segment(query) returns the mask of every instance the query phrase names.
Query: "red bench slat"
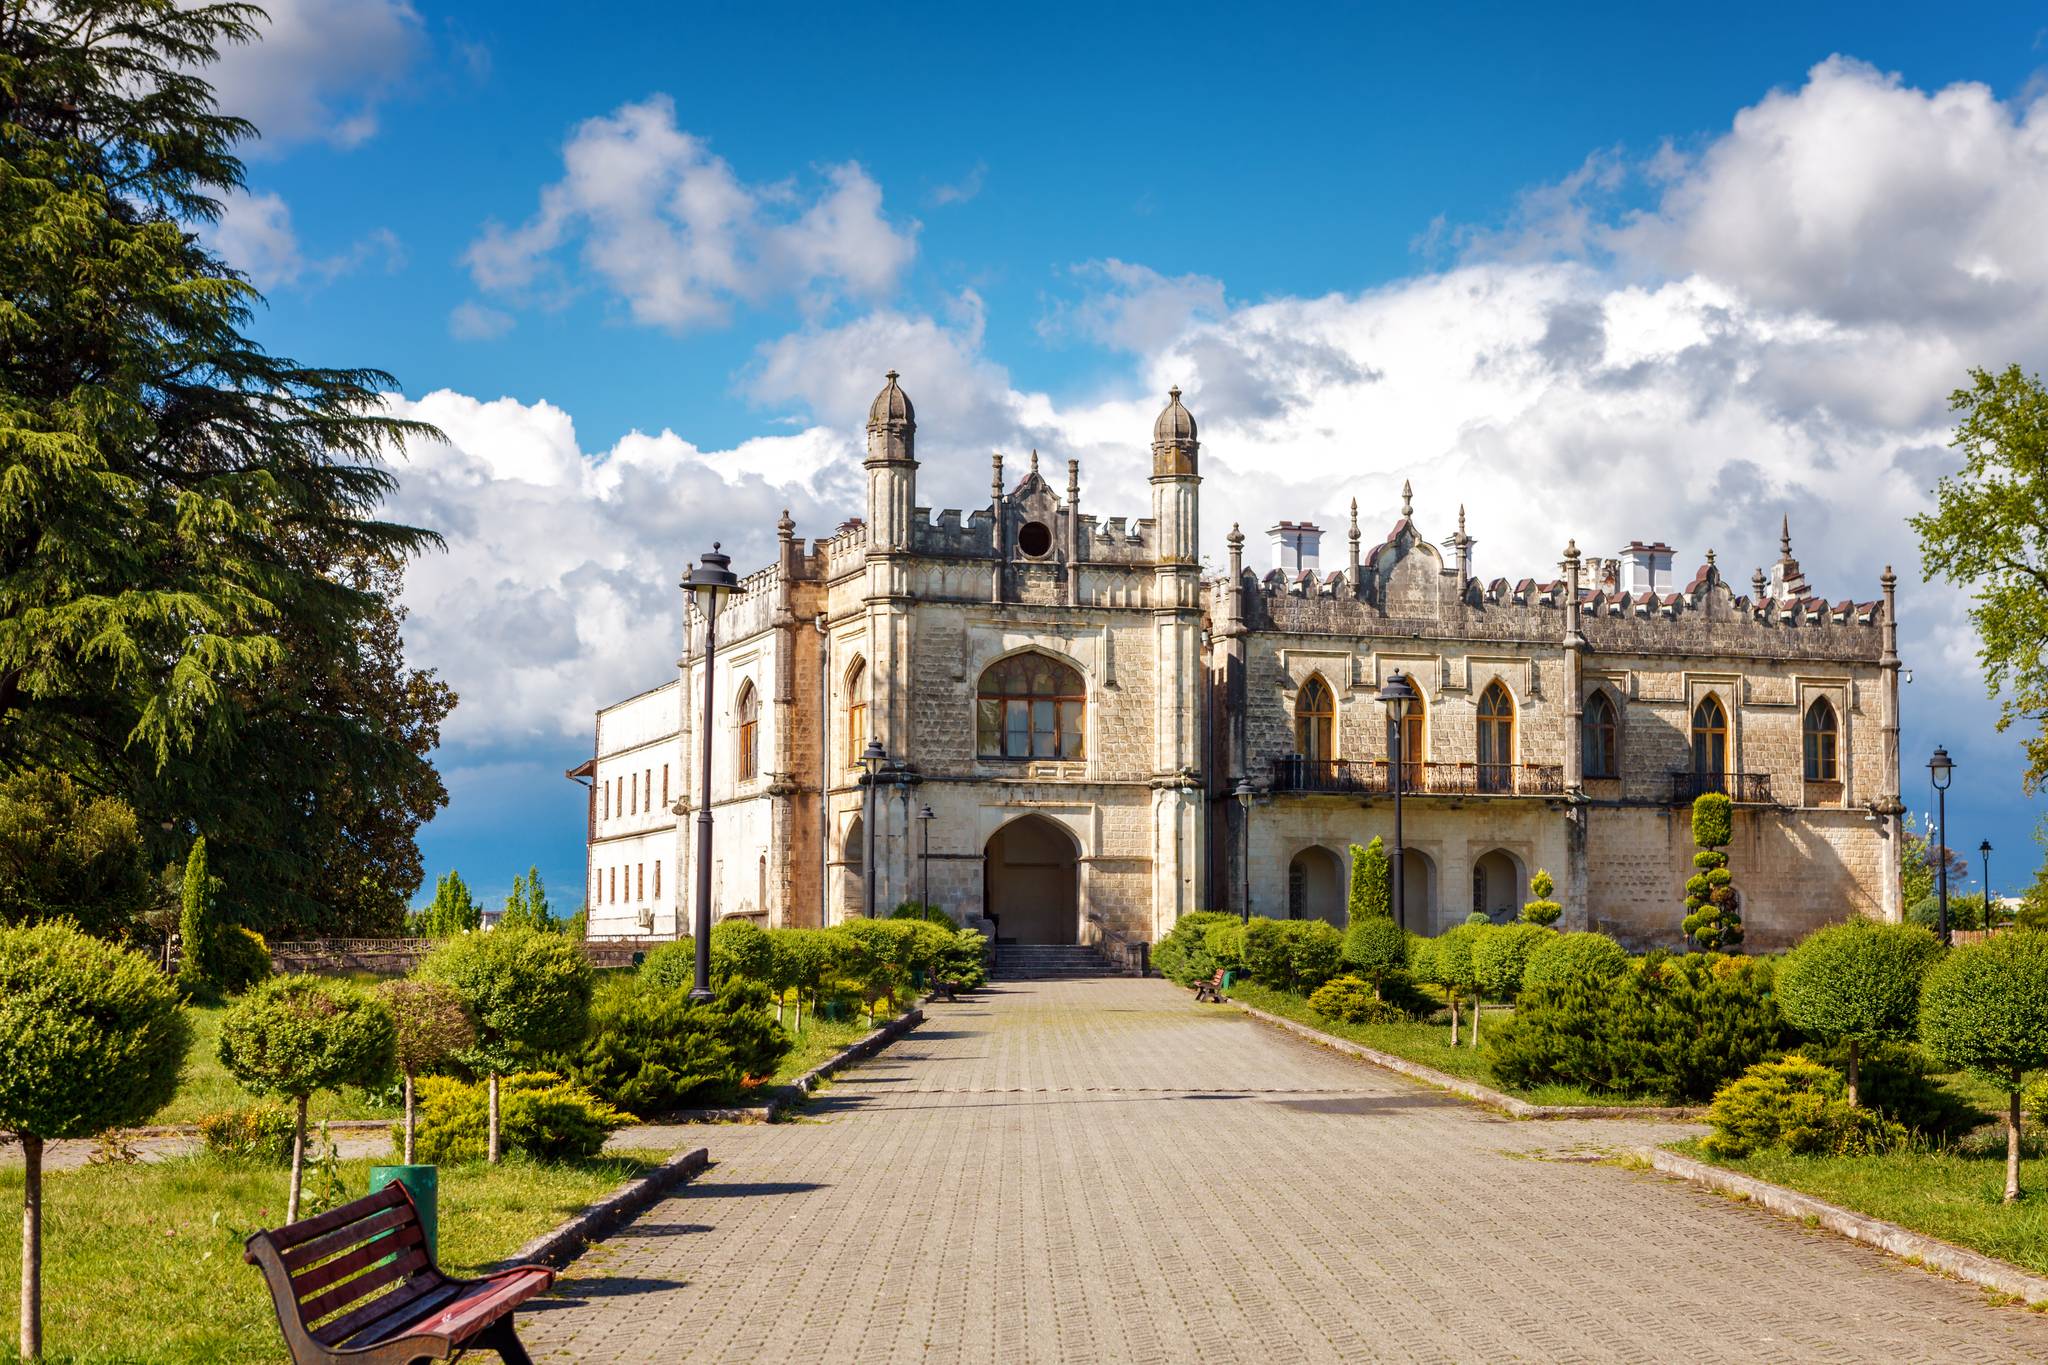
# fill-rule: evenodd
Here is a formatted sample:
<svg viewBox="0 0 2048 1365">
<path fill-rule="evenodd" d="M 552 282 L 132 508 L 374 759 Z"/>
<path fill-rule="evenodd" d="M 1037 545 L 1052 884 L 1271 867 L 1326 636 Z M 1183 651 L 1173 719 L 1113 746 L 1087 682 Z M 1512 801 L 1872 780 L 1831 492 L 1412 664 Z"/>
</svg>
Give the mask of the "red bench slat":
<svg viewBox="0 0 2048 1365">
<path fill-rule="evenodd" d="M 302 1300 L 378 1262 L 398 1255 L 413 1247 L 423 1246 L 423 1232 L 416 1221 L 389 1232 L 336 1258 L 311 1267 L 293 1276 L 293 1287 L 296 1294 Z"/>
<path fill-rule="evenodd" d="M 324 1260 L 329 1256 L 362 1243 L 382 1232 L 417 1222 L 416 1214 L 408 1207 L 401 1205 L 395 1208 L 389 1208 L 310 1241 L 280 1252 L 280 1258 L 295 1279 L 304 1268 Z"/>
<path fill-rule="evenodd" d="M 413 1248 L 396 1257 L 301 1301 L 300 1310 L 305 1322 L 312 1323 L 373 1294 L 384 1296 L 385 1287 L 414 1276 L 428 1269 L 424 1248 Z"/>
<path fill-rule="evenodd" d="M 395 1182 L 381 1190 L 312 1218 L 269 1231 L 267 1235 L 280 1252 L 349 1223 L 364 1219 L 383 1209 L 408 1204 L 408 1198 L 403 1186 Z"/>
<path fill-rule="evenodd" d="M 347 1342 L 353 1337 L 366 1336 L 369 1330 L 384 1329 L 384 1335 L 395 1337 L 416 1330 L 419 1316 L 462 1292 L 463 1284 L 427 1276 L 417 1277 L 386 1296 L 361 1305 L 311 1332 L 315 1339 L 330 1347 Z"/>
<path fill-rule="evenodd" d="M 478 1292 L 467 1293 L 445 1306 L 434 1316 L 414 1323 L 411 1329 L 442 1335 L 459 1342 L 467 1339 L 512 1308 L 542 1292 L 552 1284 L 553 1272 L 542 1268 L 527 1268 L 505 1273 L 473 1288 Z"/>
</svg>

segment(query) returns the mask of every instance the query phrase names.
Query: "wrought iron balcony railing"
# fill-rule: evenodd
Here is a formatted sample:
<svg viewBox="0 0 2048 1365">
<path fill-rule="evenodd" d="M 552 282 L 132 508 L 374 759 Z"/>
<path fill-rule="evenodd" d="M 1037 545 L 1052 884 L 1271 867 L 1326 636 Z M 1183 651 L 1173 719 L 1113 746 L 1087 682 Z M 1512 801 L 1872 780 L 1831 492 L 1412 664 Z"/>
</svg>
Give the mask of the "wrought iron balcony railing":
<svg viewBox="0 0 2048 1365">
<path fill-rule="evenodd" d="M 1672 776 L 1672 803 L 1688 804 L 1701 795 L 1710 792 L 1719 792 L 1727 795 L 1737 804 L 1774 805 L 1770 773 L 1673 771 Z"/>
<path fill-rule="evenodd" d="M 1556 796 L 1564 794 L 1562 765 L 1544 764 L 1406 763 L 1401 765 L 1401 788 L 1404 795 Z M 1391 765 L 1385 760 L 1319 760 L 1292 753 L 1273 758 L 1275 792 L 1380 795 L 1393 792 Z"/>
</svg>

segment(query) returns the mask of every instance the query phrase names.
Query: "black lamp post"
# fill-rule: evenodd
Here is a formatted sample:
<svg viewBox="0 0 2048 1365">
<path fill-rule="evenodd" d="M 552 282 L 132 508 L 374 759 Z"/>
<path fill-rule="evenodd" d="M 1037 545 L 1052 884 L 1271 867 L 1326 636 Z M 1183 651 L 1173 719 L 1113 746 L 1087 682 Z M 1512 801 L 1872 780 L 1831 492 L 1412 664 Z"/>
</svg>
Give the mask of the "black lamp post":
<svg viewBox="0 0 2048 1365">
<path fill-rule="evenodd" d="M 1953 763 L 1943 746 L 1937 746 L 1928 765 L 1938 802 L 1937 826 L 1938 837 L 1933 850 L 1938 859 L 1938 933 L 1944 947 L 1951 945 L 1948 909 L 1948 869 L 1949 855 L 1945 840 L 1945 794 L 1952 780 Z"/>
<path fill-rule="evenodd" d="M 1249 854 L 1249 818 L 1255 792 L 1248 778 L 1240 778 L 1233 791 L 1241 809 L 1241 853 L 1242 891 L 1241 922 L 1247 926 L 1250 917 L 1251 881 Z"/>
<path fill-rule="evenodd" d="M 863 914 L 875 918 L 874 900 L 875 882 L 874 852 L 875 844 L 876 787 L 880 772 L 887 759 L 886 751 L 876 739 L 870 738 L 858 760 L 865 774 L 864 811 Z"/>
<path fill-rule="evenodd" d="M 1987 838 L 1980 843 L 1979 849 L 1983 872 L 1982 881 L 1984 913 L 1984 922 L 1983 927 L 1987 932 L 1993 927 L 1993 914 L 1989 876 L 1989 857 L 1993 849 Z"/>
<path fill-rule="evenodd" d="M 1415 689 L 1403 672 L 1396 670 L 1387 677 L 1376 695 L 1388 712 L 1391 788 L 1394 806 L 1394 835 L 1390 861 L 1390 872 L 1396 923 L 1405 930 L 1405 885 L 1402 813 L 1404 720 L 1416 697 Z"/>
<path fill-rule="evenodd" d="M 698 735 L 700 778 L 696 819 L 696 898 L 693 921 L 694 973 L 690 998 L 702 1001 L 712 999 L 709 977 L 709 947 L 713 833 L 711 790 L 716 621 L 725 599 L 735 591 L 738 580 L 716 542 L 711 552 L 705 553 L 682 582 L 705 622 L 705 631 L 701 720 Z"/>
<path fill-rule="evenodd" d="M 929 897 L 929 842 L 930 822 L 935 819 L 935 814 L 928 804 L 921 808 L 918 818 L 921 828 L 922 841 L 921 846 L 921 904 L 927 908 L 931 905 Z"/>
</svg>

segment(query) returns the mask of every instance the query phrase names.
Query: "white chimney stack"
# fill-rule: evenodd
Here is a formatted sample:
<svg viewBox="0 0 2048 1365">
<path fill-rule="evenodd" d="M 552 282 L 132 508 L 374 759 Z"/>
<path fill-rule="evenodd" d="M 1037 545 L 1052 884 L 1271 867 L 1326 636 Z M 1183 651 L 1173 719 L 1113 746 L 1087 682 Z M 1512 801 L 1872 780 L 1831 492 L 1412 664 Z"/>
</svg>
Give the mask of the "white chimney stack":
<svg viewBox="0 0 2048 1365">
<path fill-rule="evenodd" d="M 1661 542 L 1646 543 L 1633 541 L 1619 552 L 1625 577 L 1620 587 L 1632 596 L 1668 593 L 1674 589 L 1672 569 L 1674 551 L 1670 546 Z"/>
<path fill-rule="evenodd" d="M 1273 567 L 1292 578 L 1304 570 L 1319 570 L 1319 552 L 1321 528 L 1306 521 L 1298 523 L 1284 520 L 1268 530 L 1273 552 Z"/>
</svg>

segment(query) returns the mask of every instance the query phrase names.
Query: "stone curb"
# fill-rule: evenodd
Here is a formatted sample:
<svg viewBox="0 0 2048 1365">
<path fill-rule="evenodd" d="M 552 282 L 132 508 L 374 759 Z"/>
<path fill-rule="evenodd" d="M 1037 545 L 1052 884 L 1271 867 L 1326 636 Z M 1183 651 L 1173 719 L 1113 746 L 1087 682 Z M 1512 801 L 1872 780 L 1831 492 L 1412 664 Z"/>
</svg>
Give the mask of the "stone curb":
<svg viewBox="0 0 2048 1365">
<path fill-rule="evenodd" d="M 811 1069 L 776 1089 L 775 1096 L 766 1105 L 685 1110 L 661 1117 L 660 1126 L 706 1123 L 763 1123 L 776 1121 L 787 1108 L 802 1101 L 826 1079 L 845 1066 L 867 1058 L 921 1024 L 924 1018 L 922 1007 L 913 1007 L 895 1019 L 877 1028 Z"/>
<path fill-rule="evenodd" d="M 1914 1260 L 1926 1267 L 2033 1304 L 2048 1304 L 2048 1279 L 2007 1263 L 1763 1180 L 1734 1172 L 1661 1148 L 1645 1148 L 1639 1152 L 1656 1170 L 1726 1194 L 1739 1196 L 1781 1215 L 1807 1220 L 1847 1238 L 1871 1245 L 1892 1255 Z"/>
<path fill-rule="evenodd" d="M 490 1268 L 496 1270 L 518 1265 L 544 1264 L 560 1269 L 576 1257 L 590 1242 L 602 1239 L 676 1187 L 702 1171 L 709 1165 L 708 1150 L 700 1147 L 679 1153 L 645 1175 L 628 1182 L 604 1198 L 588 1206 L 553 1229 L 533 1239 Z"/>
<path fill-rule="evenodd" d="M 1516 1118 L 1539 1120 L 1572 1119 L 1630 1119 L 1697 1120 L 1705 1115 L 1704 1107 L 1588 1106 L 1537 1105 L 1456 1076 L 1339 1037 L 1261 1009 L 1244 1002 L 1226 997 L 1231 1004 L 1250 1016 L 1316 1044 L 1324 1046 L 1498 1110 Z"/>
</svg>

